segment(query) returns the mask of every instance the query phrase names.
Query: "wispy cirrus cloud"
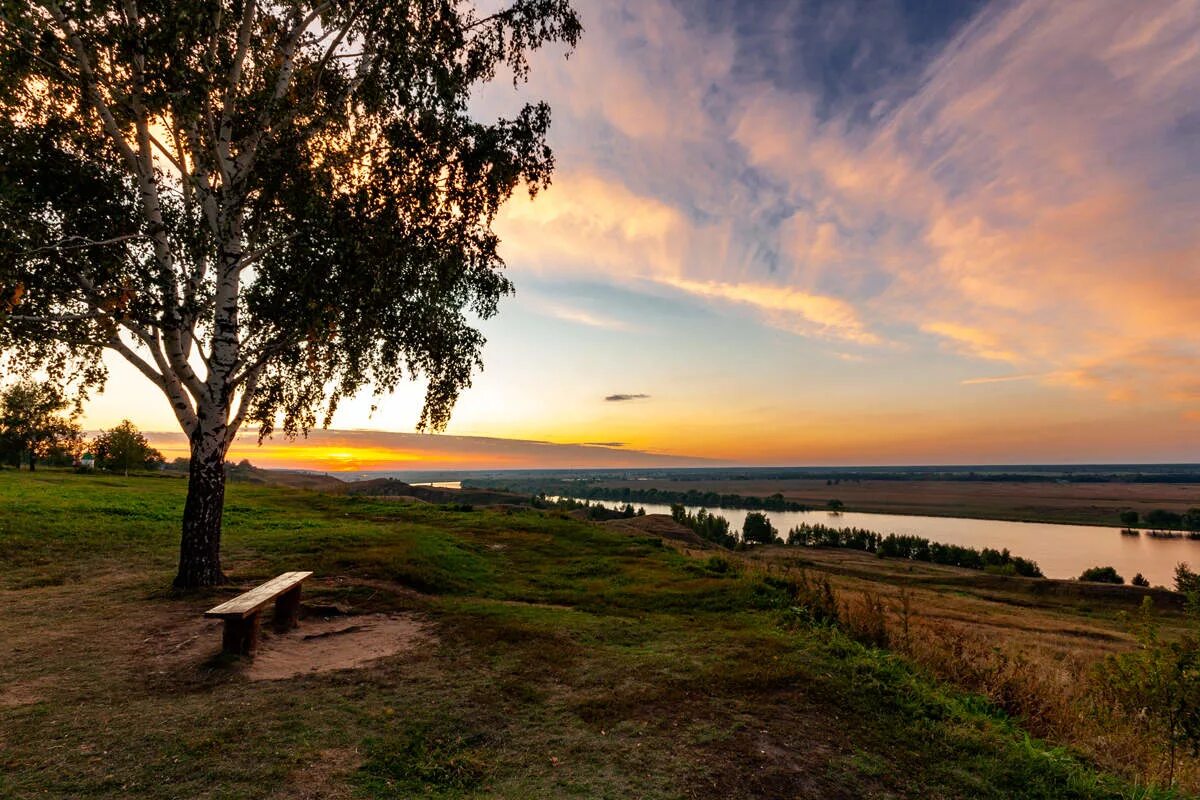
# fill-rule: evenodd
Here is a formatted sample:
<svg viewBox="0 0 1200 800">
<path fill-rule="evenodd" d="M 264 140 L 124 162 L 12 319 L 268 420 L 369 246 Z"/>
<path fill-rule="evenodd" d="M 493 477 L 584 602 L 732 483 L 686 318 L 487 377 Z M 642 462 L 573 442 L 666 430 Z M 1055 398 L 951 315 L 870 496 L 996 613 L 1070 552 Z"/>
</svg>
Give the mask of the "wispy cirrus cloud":
<svg viewBox="0 0 1200 800">
<path fill-rule="evenodd" d="M 956 355 L 1037 366 L 1039 376 L 1087 372 L 1078 387 L 1134 378 L 1155 367 L 1140 354 L 1171 344 L 1200 345 L 1194 322 L 1200 312 L 1200 228 L 1195 227 L 1200 171 L 1200 9 L 1190 0 L 1133 5 L 1115 0 L 1081 4 L 1036 0 L 970 5 L 932 41 L 908 36 L 849 22 L 875 17 L 780 2 L 749 9 L 717 0 L 692 5 L 621 0 L 583 5 L 590 35 L 575 66 L 551 81 L 570 109 L 562 162 L 573 165 L 539 207 L 517 210 L 502 223 L 549 250 L 520 260 L 622 280 L 637 277 L 674 287 L 708 304 L 752 309 L 763 323 L 812 337 L 880 345 L 895 331 L 931 335 Z M 789 52 L 833 53 L 839 46 L 859 54 L 840 76 Z M 592 92 L 591 68 L 605 65 L 603 83 L 626 91 Z M 1087 364 L 1121 361 L 1121 378 L 1103 377 Z M 1168 391 L 1190 395 L 1190 381 L 1177 375 Z M 882 3 L 893 25 L 899 4 Z"/>
<path fill-rule="evenodd" d="M 540 312 L 557 319 L 590 327 L 613 331 L 632 331 L 636 328 L 626 321 L 573 306 L 553 301 L 544 301 L 537 304 L 537 308 Z"/>
</svg>

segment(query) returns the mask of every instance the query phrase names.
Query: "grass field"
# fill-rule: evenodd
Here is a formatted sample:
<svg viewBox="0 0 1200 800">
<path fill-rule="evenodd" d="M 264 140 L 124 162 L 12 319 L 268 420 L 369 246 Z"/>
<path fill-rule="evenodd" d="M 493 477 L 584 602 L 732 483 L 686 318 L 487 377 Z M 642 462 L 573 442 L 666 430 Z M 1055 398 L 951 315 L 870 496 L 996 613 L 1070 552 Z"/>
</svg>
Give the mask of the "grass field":
<svg viewBox="0 0 1200 800">
<path fill-rule="evenodd" d="M 945 570 L 920 575 L 871 562 L 773 563 L 769 550 L 742 567 L 737 558 L 679 552 L 655 538 L 536 511 L 466 511 L 243 484 L 229 486 L 224 565 L 236 585 L 182 597 L 169 592 L 184 485 L 179 479 L 0 473 L 0 797 L 124 798 L 543 798 L 863 798 L 1163 798 L 1096 769 L 1085 752 L 1045 744 L 987 700 L 940 682 L 905 658 L 862 645 L 836 629 L 797 621 L 790 570 L 825 570 L 845 585 L 914 586 L 928 608 L 1053 640 L 1083 638 L 1103 649 L 1128 646 L 1117 625 L 1121 602 L 1051 598 L 1023 612 L 1019 583 L 976 584 Z M 290 568 L 316 571 L 305 591 L 308 605 L 419 618 L 429 633 L 424 645 L 358 668 L 272 681 L 250 680 L 245 663 L 216 657 L 220 634 L 199 619 L 210 604 Z"/>
<path fill-rule="evenodd" d="M 683 481 L 653 479 L 632 481 L 604 480 L 599 485 L 621 488 L 711 492 L 765 497 L 779 492 L 786 499 L 820 508 L 833 499 L 841 500 L 849 511 L 962 517 L 1021 521 L 1120 526 L 1119 512 L 1131 509 L 1143 514 L 1157 508 L 1181 513 L 1200 504 L 1200 483 L 1082 483 L 983 481 L 893 480 L 846 481 L 830 486 L 823 480 L 806 479 Z"/>
</svg>

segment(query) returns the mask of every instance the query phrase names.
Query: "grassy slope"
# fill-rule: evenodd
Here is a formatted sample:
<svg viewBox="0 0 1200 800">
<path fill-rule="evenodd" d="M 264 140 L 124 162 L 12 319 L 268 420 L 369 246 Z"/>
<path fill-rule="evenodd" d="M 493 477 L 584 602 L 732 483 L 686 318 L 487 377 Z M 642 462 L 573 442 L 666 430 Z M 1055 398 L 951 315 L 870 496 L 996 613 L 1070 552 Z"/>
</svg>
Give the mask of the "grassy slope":
<svg viewBox="0 0 1200 800">
<path fill-rule="evenodd" d="M 652 540 L 535 512 L 464 512 L 247 485 L 230 486 L 226 518 L 226 569 L 245 585 L 292 567 L 314 569 L 308 601 L 349 603 L 356 611 L 407 610 L 429 615 L 437 634 L 436 645 L 362 669 L 276 682 L 249 682 L 230 664 L 172 662 L 169 642 L 223 592 L 178 598 L 168 595 L 184 484 L 176 479 L 0 473 L 0 684 L 0 797 L 256 798 L 261 797 L 1137 797 L 1139 793 L 1091 771 L 1067 753 L 1042 746 L 977 699 L 937 686 L 886 653 L 868 650 L 829 630 L 783 626 L 786 591 L 759 576 L 723 575 Z"/>
</svg>

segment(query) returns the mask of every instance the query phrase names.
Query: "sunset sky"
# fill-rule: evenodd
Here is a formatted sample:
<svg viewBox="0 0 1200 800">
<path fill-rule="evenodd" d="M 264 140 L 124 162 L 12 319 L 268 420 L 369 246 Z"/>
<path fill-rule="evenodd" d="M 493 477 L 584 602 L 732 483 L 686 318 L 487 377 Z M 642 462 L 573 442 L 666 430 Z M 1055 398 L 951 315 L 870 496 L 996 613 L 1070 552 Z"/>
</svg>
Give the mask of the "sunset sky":
<svg viewBox="0 0 1200 800">
<path fill-rule="evenodd" d="M 559 49 L 537 55 L 530 82 L 516 90 L 503 77 L 476 100 L 480 115 L 511 114 L 524 100 L 546 98 L 554 109 L 555 185 L 535 200 L 516 196 L 496 225 L 517 292 L 487 324 L 486 369 L 463 396 L 445 438 L 371 435 L 362 430 L 412 432 L 420 410 L 420 383 L 384 400 L 372 416 L 369 395 L 341 407 L 330 432 L 291 448 L 281 441 L 258 451 L 252 434 L 232 455 L 266 465 L 350 469 L 687 464 L 640 451 L 739 464 L 834 464 L 1200 461 L 1200 2 L 891 0 L 867 1 L 579 0 L 586 31 L 578 50 L 565 62 Z M 166 400 L 133 370 L 113 360 L 109 389 L 88 405 L 84 425 L 95 430 L 129 416 L 146 431 L 178 430 Z M 496 438 L 586 446 L 563 448 L 494 442 Z"/>
</svg>

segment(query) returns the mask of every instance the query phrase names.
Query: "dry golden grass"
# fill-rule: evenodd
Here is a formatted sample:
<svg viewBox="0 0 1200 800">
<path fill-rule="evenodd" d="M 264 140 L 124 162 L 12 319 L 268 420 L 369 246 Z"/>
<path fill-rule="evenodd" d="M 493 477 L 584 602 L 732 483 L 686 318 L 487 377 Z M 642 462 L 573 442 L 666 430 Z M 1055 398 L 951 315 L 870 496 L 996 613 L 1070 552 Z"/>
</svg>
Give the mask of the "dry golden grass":
<svg viewBox="0 0 1200 800">
<path fill-rule="evenodd" d="M 924 563 L 884 559 L 856 551 L 814 548 L 765 547 L 739 554 L 746 568 L 795 577 L 806 587 L 829 585 L 840 626 L 862 642 L 899 651 L 935 676 L 983 696 L 1022 723 L 1032 734 L 1077 749 L 1108 769 L 1140 782 L 1163 782 L 1168 768 L 1163 753 L 1154 747 L 1136 718 L 1115 722 L 1096 713 L 1100 695 L 1095 667 L 1108 655 L 1137 647 L 1130 618 L 1146 593 L 1156 600 L 1156 617 L 1165 637 L 1180 636 L 1187 624 L 1178 596 L 1165 592 L 1140 592 L 1128 587 L 1098 588 L 1069 582 L 982 575 L 978 572 Z M 1186 756 L 1174 771 L 1177 785 L 1192 791 L 1200 790 L 1200 759 Z"/>
</svg>

